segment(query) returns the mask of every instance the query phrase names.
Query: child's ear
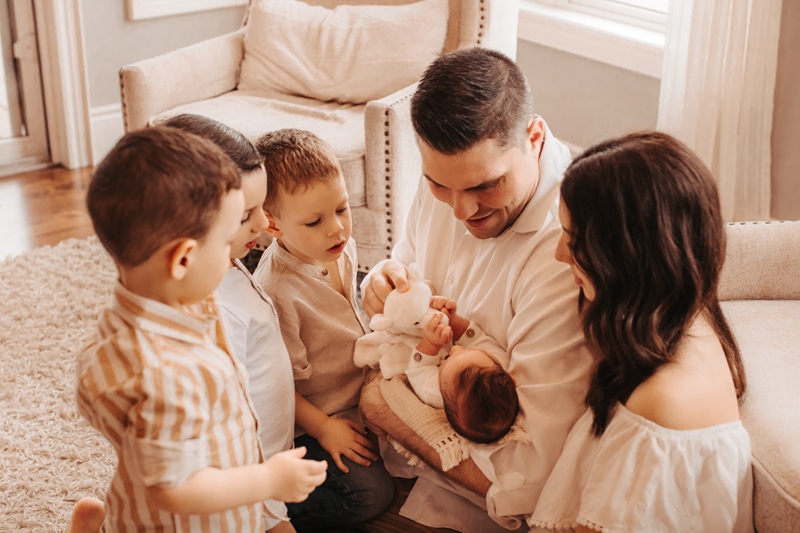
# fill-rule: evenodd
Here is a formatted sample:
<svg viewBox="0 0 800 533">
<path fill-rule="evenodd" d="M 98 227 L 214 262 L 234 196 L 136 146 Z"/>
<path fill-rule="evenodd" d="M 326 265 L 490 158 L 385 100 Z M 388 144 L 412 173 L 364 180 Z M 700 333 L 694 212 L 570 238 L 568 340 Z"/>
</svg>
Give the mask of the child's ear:
<svg viewBox="0 0 800 533">
<path fill-rule="evenodd" d="M 186 275 L 193 262 L 194 257 L 194 253 L 197 247 L 198 243 L 195 239 L 187 238 L 178 241 L 174 244 L 169 254 L 169 273 L 172 278 L 176 280 L 182 280 Z"/>
<path fill-rule="evenodd" d="M 275 239 L 279 239 L 282 235 L 282 231 L 277 227 L 276 222 L 277 222 L 274 216 L 265 211 L 265 214 L 267 218 L 268 222 L 267 232 Z"/>
</svg>

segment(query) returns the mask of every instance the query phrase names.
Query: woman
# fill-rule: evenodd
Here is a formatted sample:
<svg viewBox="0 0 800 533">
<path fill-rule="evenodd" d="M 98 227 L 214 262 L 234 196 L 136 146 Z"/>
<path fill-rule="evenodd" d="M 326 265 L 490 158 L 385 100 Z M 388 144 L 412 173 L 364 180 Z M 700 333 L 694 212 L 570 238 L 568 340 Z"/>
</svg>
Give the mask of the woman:
<svg viewBox="0 0 800 533">
<path fill-rule="evenodd" d="M 584 332 L 597 360 L 585 399 L 588 410 L 573 428 L 529 522 L 534 531 L 572 528 L 576 531 L 753 531 L 750 439 L 739 418 L 739 403 L 745 391 L 745 376 L 738 348 L 718 303 L 717 288 L 725 252 L 725 233 L 715 181 L 706 167 L 686 146 L 663 132 L 639 132 L 602 143 L 584 152 L 568 167 L 562 186 L 560 216 L 563 229 L 555 257 L 569 266 L 581 290 L 580 305 Z"/>
</svg>

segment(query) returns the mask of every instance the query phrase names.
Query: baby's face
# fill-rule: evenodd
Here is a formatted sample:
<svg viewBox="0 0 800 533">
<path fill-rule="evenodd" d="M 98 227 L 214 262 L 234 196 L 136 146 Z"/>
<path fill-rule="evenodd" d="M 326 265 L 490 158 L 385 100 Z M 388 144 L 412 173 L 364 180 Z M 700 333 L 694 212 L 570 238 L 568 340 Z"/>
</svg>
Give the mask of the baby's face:
<svg viewBox="0 0 800 533">
<path fill-rule="evenodd" d="M 440 387 L 443 394 L 454 389 L 457 376 L 463 372 L 466 368 L 476 366 L 490 368 L 500 364 L 484 351 L 476 348 L 467 348 L 456 345 L 452 347 L 449 355 L 441 363 L 439 369 L 439 377 Z"/>
</svg>

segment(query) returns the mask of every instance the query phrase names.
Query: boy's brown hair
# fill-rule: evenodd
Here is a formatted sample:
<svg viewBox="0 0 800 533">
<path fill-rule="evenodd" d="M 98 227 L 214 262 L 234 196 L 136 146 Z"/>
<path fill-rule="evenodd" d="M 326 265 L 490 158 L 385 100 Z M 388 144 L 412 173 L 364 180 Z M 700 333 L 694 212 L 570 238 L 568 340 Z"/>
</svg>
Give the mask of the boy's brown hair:
<svg viewBox="0 0 800 533">
<path fill-rule="evenodd" d="M 163 126 L 156 126 L 131 132 L 123 136 L 95 169 L 87 192 L 87 207 L 99 240 L 115 261 L 122 266 L 134 267 L 143 263 L 164 245 L 176 239 L 187 238 L 203 240 L 220 209 L 223 196 L 230 191 L 241 188 L 240 175 L 233 161 L 215 143 L 179 129 Z"/>
<path fill-rule="evenodd" d="M 475 366 L 469 367 L 459 374 L 451 391 L 442 390 L 445 415 L 451 425 L 458 434 L 474 442 L 485 444 L 495 442 L 507 434 L 513 425 L 519 412 L 519 402 L 514 381 L 511 377 L 498 363 L 490 367 Z"/>
<path fill-rule="evenodd" d="M 331 181 L 341 175 L 341 169 L 337 159 L 330 145 L 309 131 L 290 128 L 265 133 L 257 142 L 255 147 L 263 158 L 268 180 L 267 194 L 263 206 L 266 212 L 273 215 L 279 215 L 282 194 L 293 194 L 300 190 L 304 190 L 314 183 Z"/>
</svg>

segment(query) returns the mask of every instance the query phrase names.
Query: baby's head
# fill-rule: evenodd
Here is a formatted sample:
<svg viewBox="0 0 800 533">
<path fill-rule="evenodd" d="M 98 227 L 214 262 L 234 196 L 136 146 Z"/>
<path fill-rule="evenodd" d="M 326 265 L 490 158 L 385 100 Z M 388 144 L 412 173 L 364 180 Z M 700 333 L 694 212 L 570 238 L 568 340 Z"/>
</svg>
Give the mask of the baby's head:
<svg viewBox="0 0 800 533">
<path fill-rule="evenodd" d="M 458 434 L 474 442 L 485 444 L 495 442 L 507 434 L 513 425 L 519 412 L 519 402 L 513 378 L 503 369 L 499 362 L 484 351 L 476 348 L 466 348 L 456 345 L 452 349 L 447 359 L 441 363 L 439 371 L 440 386 L 443 399 L 445 415 L 452 426 Z"/>
<path fill-rule="evenodd" d="M 351 235 L 352 223 L 345 183 L 337 158 L 328 144 L 309 131 L 294 129 L 282 129 L 263 135 L 256 144 L 256 148 L 263 158 L 268 178 L 268 190 L 263 206 L 269 220 L 269 231 L 272 236 L 280 240 L 284 247 L 306 263 L 319 264 L 338 259 Z"/>
<path fill-rule="evenodd" d="M 191 114 L 181 114 L 169 118 L 163 122 L 164 125 L 178 128 L 210 140 L 219 146 L 233 161 L 240 171 L 242 182 L 241 187 L 244 195 L 245 207 L 239 230 L 231 246 L 231 258 L 244 258 L 255 245 L 261 232 L 267 229 L 268 224 L 262 206 L 266 196 L 267 178 L 263 163 L 263 159 L 250 141 L 241 133 L 220 122 L 204 116 Z"/>
<path fill-rule="evenodd" d="M 189 269 L 197 264 L 193 272 L 207 271 L 207 279 L 198 280 L 197 291 L 211 287 L 202 298 L 214 291 L 219 259 L 208 253 L 220 250 L 226 255 L 221 259 L 229 264 L 227 256 L 232 235 L 238 227 L 243 205 L 239 172 L 230 158 L 216 144 L 192 134 L 171 127 L 158 126 L 131 132 L 123 136 L 95 169 L 87 192 L 87 207 L 98 237 L 121 271 L 137 268 L 149 261 L 157 254 L 171 262 L 165 276 L 186 277 Z"/>
</svg>

